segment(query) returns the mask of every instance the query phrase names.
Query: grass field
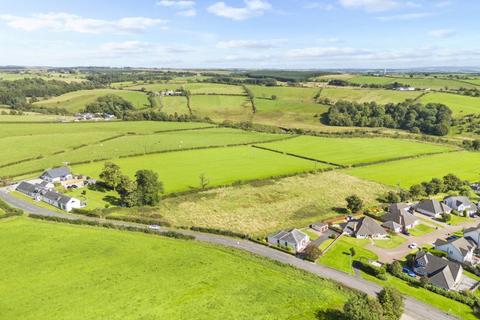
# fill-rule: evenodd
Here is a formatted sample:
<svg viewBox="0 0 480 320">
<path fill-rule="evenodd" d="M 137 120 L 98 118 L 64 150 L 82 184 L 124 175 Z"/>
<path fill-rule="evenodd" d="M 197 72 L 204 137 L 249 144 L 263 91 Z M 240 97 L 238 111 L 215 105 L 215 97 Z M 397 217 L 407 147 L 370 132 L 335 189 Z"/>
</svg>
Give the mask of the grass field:
<svg viewBox="0 0 480 320">
<path fill-rule="evenodd" d="M 211 119 L 218 121 L 228 120 L 245 121 L 251 119 L 253 112 L 251 104 L 246 97 L 239 96 L 213 95 L 197 95 L 191 97 L 191 106 L 193 114 L 202 117 L 208 117 Z"/>
<path fill-rule="evenodd" d="M 388 191 L 388 187 L 332 171 L 316 174 L 311 174 L 291 177 L 274 181 L 258 182 L 241 186 L 221 188 L 173 198 L 167 198 L 163 200 L 158 212 L 175 226 L 194 226 L 211 227 L 262 236 L 283 229 L 306 226 L 314 222 L 334 217 L 339 215 L 337 208 L 345 207 L 345 198 L 352 193 L 356 194 L 369 206 L 377 205 L 377 196 Z"/>
<path fill-rule="evenodd" d="M 475 84 L 466 83 L 471 81 L 464 82 L 452 79 L 432 78 L 420 78 L 416 77 L 412 78 L 408 77 L 401 77 L 389 76 L 385 77 L 371 76 L 357 76 L 347 80 L 350 82 L 357 84 L 377 84 L 384 85 L 396 82 L 413 87 L 417 88 L 426 89 L 428 88 L 438 90 L 447 88 L 452 89 L 457 89 L 462 87 L 467 88 L 476 88 Z"/>
<path fill-rule="evenodd" d="M 18 115 L 8 115 L 0 114 L 0 122 L 15 122 L 13 123 L 22 122 L 53 122 L 72 121 L 74 117 L 56 115 L 52 115 L 35 113 L 28 113 L 30 114 Z"/>
<path fill-rule="evenodd" d="M 396 91 L 392 90 L 376 89 L 345 88 L 335 87 L 327 87 L 322 90 L 321 98 L 327 98 L 333 101 L 343 100 L 357 102 L 361 103 L 374 101 L 379 104 L 396 103 L 402 102 L 408 99 L 415 99 L 422 93 L 416 92 Z"/>
<path fill-rule="evenodd" d="M 414 184 L 429 180 L 435 177 L 440 178 L 449 173 L 458 175 L 460 178 L 472 181 L 477 181 L 480 177 L 480 173 L 478 166 L 480 159 L 480 153 L 470 152 L 455 152 L 449 153 L 390 162 L 368 166 L 349 169 L 344 172 L 353 175 L 362 178 L 393 186 L 409 187 Z"/>
<path fill-rule="evenodd" d="M 454 149 L 449 146 L 431 144 L 408 140 L 381 138 L 328 138 L 308 136 L 301 136 L 296 138 L 272 143 L 262 144 L 261 146 L 275 150 L 302 156 L 345 166 L 363 163 L 375 162 L 385 160 L 431 153 L 436 153 L 450 151 Z"/>
<path fill-rule="evenodd" d="M 19 80 L 27 78 L 40 78 L 46 80 L 55 80 L 69 82 L 78 82 L 85 81 L 82 75 L 78 75 L 64 74 L 52 72 L 30 72 L 20 73 L 4 72 L 0 72 L 0 80 L 4 80 L 9 81 Z"/>
<path fill-rule="evenodd" d="M 332 283 L 286 266 L 281 265 L 241 252 L 191 241 L 176 240 L 143 234 L 43 222 L 18 218 L 0 223 L 0 254 L 8 263 L 3 265 L 0 285 L 2 318 L 32 320 L 53 318 L 74 320 L 79 319 L 205 319 L 316 319 L 317 311 L 333 308 L 341 309 L 347 298 L 351 293 Z"/>
<path fill-rule="evenodd" d="M 468 114 L 480 114 L 480 98 L 472 97 L 461 95 L 445 93 L 432 92 L 422 97 L 419 101 L 425 104 L 428 103 L 441 103 L 447 105 L 452 111 L 454 116 L 464 116 Z"/>
<path fill-rule="evenodd" d="M 160 110 L 168 114 L 172 114 L 177 113 L 178 115 L 189 114 L 189 111 L 187 105 L 187 101 L 185 97 L 181 96 L 166 96 L 164 97 L 157 97 L 158 105 L 158 106 L 162 108 Z"/>
<path fill-rule="evenodd" d="M 366 259 L 377 260 L 378 258 L 376 254 L 364 248 L 370 241 L 369 239 L 358 239 L 347 236 L 342 236 L 324 255 L 319 258 L 318 263 L 322 264 L 353 275 L 353 269 L 352 264 L 354 260 Z M 353 258 L 350 253 L 350 248 L 355 248 L 356 255 Z"/>
<path fill-rule="evenodd" d="M 291 87 L 276 87 L 254 86 L 248 86 L 248 88 L 252 90 L 253 93 L 256 98 L 271 99 L 272 96 L 277 96 L 275 97 L 279 100 L 302 103 L 312 103 L 316 94 L 319 92 L 319 88 L 313 88 Z"/>
<path fill-rule="evenodd" d="M 247 146 L 242 147 L 220 148 L 158 154 L 120 159 L 114 161 L 123 169 L 124 173 L 133 176 L 138 169 L 151 169 L 159 174 L 160 180 L 164 182 L 166 193 L 184 191 L 199 187 L 199 176 L 204 174 L 209 181 L 211 186 L 226 185 L 242 180 L 263 179 L 275 176 L 299 173 L 319 169 L 329 168 L 330 166 L 292 157 L 285 156 L 268 151 L 261 150 Z M 103 166 L 102 162 L 74 166 L 74 171 L 94 177 L 98 177 Z"/>
<path fill-rule="evenodd" d="M 150 106 L 146 93 L 140 92 L 123 90 L 105 89 L 95 89 L 93 90 L 81 90 L 72 92 L 56 97 L 34 103 L 35 106 L 54 107 L 63 108 L 70 112 L 78 112 L 83 110 L 87 104 L 95 101 L 99 97 L 111 94 L 119 96 L 132 103 L 133 106 L 138 109 L 142 109 Z"/>
<path fill-rule="evenodd" d="M 126 135 L 107 141 L 100 142 L 98 141 L 112 136 L 108 132 L 96 133 L 52 135 L 38 136 L 39 139 L 45 139 L 45 143 L 31 144 L 31 137 L 24 136 L 0 139 L 0 148 L 3 144 L 7 146 L 17 142 L 25 142 L 21 146 L 12 152 L 14 156 L 6 154 L 0 156 L 0 163 L 11 163 L 16 160 L 42 156 L 41 158 L 1 168 L 0 172 L 13 176 L 28 172 L 39 171 L 66 163 L 74 163 L 107 159 L 112 159 L 124 156 L 196 148 L 242 144 L 283 139 L 289 136 L 274 134 L 249 132 L 236 129 L 222 128 L 205 129 L 169 132 L 144 135 Z M 61 142 L 63 149 L 59 149 L 59 145 L 46 142 L 55 141 Z M 84 147 L 78 148 L 80 141 Z M 57 150 L 65 150 L 58 154 Z"/>
<path fill-rule="evenodd" d="M 131 86 L 129 86 L 125 89 L 136 90 L 141 90 L 157 92 L 164 90 L 174 90 L 183 88 L 189 90 L 192 95 L 203 94 L 234 94 L 241 95 L 246 94 L 241 86 L 223 84 L 207 83 L 166 83 L 168 84 L 160 83 L 155 83 L 153 84 L 142 84 Z"/>
</svg>

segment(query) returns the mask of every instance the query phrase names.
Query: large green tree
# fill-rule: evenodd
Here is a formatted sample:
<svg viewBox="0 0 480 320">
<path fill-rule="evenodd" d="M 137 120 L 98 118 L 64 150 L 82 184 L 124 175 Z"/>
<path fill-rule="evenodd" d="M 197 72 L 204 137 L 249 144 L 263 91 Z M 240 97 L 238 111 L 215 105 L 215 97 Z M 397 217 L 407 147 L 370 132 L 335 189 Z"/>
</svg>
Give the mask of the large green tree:
<svg viewBox="0 0 480 320">
<path fill-rule="evenodd" d="M 158 174 L 150 170 L 140 170 L 135 173 L 137 187 L 138 205 L 143 206 L 153 206 L 157 205 L 160 201 L 160 196 L 163 191 L 163 184 L 159 180 Z"/>
<path fill-rule="evenodd" d="M 356 213 L 360 211 L 363 207 L 363 201 L 356 195 L 351 195 L 345 199 L 347 203 L 347 209 L 351 211 L 352 213 Z"/>
<path fill-rule="evenodd" d="M 112 189 L 116 188 L 120 182 L 122 175 L 120 168 L 117 164 L 110 162 L 106 162 L 102 171 L 99 176 L 103 181 L 106 186 Z"/>
<path fill-rule="evenodd" d="M 122 206 L 129 207 L 133 207 L 138 205 L 138 200 L 137 185 L 136 181 L 131 180 L 128 176 L 120 176 L 120 181 L 117 186 L 116 189 L 120 197 L 120 201 Z"/>
<path fill-rule="evenodd" d="M 383 315 L 385 320 L 399 320 L 403 314 L 404 308 L 404 304 L 403 297 L 400 292 L 396 289 L 392 287 L 386 287 L 380 291 L 378 295 L 378 299 L 383 309 Z"/>
<path fill-rule="evenodd" d="M 383 320 L 383 311 L 382 307 L 378 301 L 370 298 L 365 295 L 354 295 L 348 299 L 344 306 L 344 315 L 345 319 L 352 320 Z"/>
</svg>

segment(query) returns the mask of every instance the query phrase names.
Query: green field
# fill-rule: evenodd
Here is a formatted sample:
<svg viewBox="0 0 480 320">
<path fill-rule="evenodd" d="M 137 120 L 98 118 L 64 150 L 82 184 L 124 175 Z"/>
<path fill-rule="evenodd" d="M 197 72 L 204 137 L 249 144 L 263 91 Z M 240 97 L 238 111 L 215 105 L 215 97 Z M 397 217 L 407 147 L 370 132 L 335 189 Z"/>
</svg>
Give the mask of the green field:
<svg viewBox="0 0 480 320">
<path fill-rule="evenodd" d="M 333 87 L 327 87 L 322 90 L 320 98 L 327 98 L 333 101 L 343 100 L 361 103 L 374 101 L 379 104 L 396 103 L 403 102 L 408 99 L 416 99 L 421 93 L 417 92 L 401 91 L 378 89 L 365 89 L 355 88 Z"/>
<path fill-rule="evenodd" d="M 52 72 L 26 72 L 22 73 L 4 72 L 0 72 L 0 80 L 4 80 L 9 81 L 19 80 L 29 78 L 40 78 L 46 80 L 55 80 L 69 82 L 80 82 L 85 80 L 82 75 L 64 74 Z"/>
<path fill-rule="evenodd" d="M 301 136 L 296 138 L 260 145 L 270 149 L 293 154 L 345 166 L 358 164 L 375 162 L 403 157 L 414 156 L 424 154 L 445 152 L 455 150 L 449 146 L 431 144 L 410 140 L 406 140 L 382 138 L 328 138 L 308 136 Z"/>
<path fill-rule="evenodd" d="M 0 173 L 12 176 L 22 175 L 28 172 L 41 171 L 45 169 L 67 163 L 75 164 L 81 162 L 108 159 L 113 159 L 124 156 L 178 150 L 242 144 L 283 139 L 289 136 L 263 133 L 250 132 L 234 129 L 220 128 L 195 130 L 177 131 L 144 135 L 135 135 L 129 134 L 106 141 L 99 141 L 112 136 L 108 133 L 95 133 L 52 135 L 38 136 L 39 139 L 45 139 L 44 143 L 31 144 L 31 137 L 24 136 L 0 139 L 0 148 L 3 144 L 7 147 L 13 143 L 19 143 L 20 147 L 9 154 L 0 155 L 0 163 L 11 163 L 17 160 L 29 159 L 31 156 L 40 158 L 33 160 L 0 168 Z M 48 141 L 59 141 L 64 149 L 59 149 L 59 145 L 48 143 Z M 84 144 L 79 146 L 79 140 Z M 58 153 L 59 150 L 64 152 Z"/>
<path fill-rule="evenodd" d="M 244 95 L 245 92 L 241 86 L 222 84 L 208 83 L 168 83 L 140 84 L 132 86 L 128 86 L 127 89 L 134 90 L 141 90 L 157 92 L 164 90 L 168 90 L 185 89 L 189 90 L 192 95 L 205 94 L 229 94 Z"/>
<path fill-rule="evenodd" d="M 420 101 L 425 104 L 428 103 L 441 103 L 447 105 L 452 111 L 454 116 L 464 116 L 468 114 L 480 114 L 480 98 L 472 97 L 461 95 L 445 93 L 440 93 L 436 92 L 434 93 L 429 93 L 421 98 Z"/>
<path fill-rule="evenodd" d="M 312 170 L 329 168 L 329 166 L 297 158 L 285 156 L 268 151 L 261 150 L 247 146 L 242 147 L 220 148 L 158 154 L 120 159 L 113 161 L 119 165 L 126 174 L 133 176 L 137 170 L 146 169 L 151 169 L 159 174 L 160 180 L 164 182 L 166 193 L 188 190 L 199 187 L 199 175 L 204 174 L 210 182 L 210 186 L 227 185 L 242 180 L 263 179 L 276 176 L 304 172 Z M 103 166 L 103 162 L 99 162 L 75 166 L 73 171 L 94 177 L 98 177 Z"/>
<path fill-rule="evenodd" d="M 478 165 L 480 162 L 480 153 L 470 152 L 456 152 L 403 160 L 349 169 L 344 172 L 361 178 L 378 182 L 393 186 L 409 187 L 414 184 L 429 180 L 433 178 L 440 178 L 447 174 L 451 173 L 456 175 L 463 179 L 473 181 L 477 181 L 480 177 L 480 172 Z"/>
<path fill-rule="evenodd" d="M 12 122 L 16 123 L 21 122 L 57 122 L 72 121 L 73 117 L 66 116 L 54 115 L 35 113 L 26 113 L 28 114 L 18 115 L 0 114 L 0 122 Z"/>
<path fill-rule="evenodd" d="M 252 106 L 246 97 L 239 96 L 213 95 L 196 95 L 191 97 L 191 106 L 193 114 L 202 117 L 208 117 L 211 119 L 218 121 L 228 120 L 245 121 L 252 118 L 253 111 Z"/>
<path fill-rule="evenodd" d="M 347 80 L 350 82 L 361 85 L 364 84 L 377 84 L 384 85 L 396 82 L 413 87 L 417 88 L 426 89 L 428 88 L 438 90 L 447 88 L 452 89 L 458 89 L 462 87 L 467 88 L 477 88 L 474 84 L 467 83 L 472 81 L 465 82 L 452 79 L 432 78 L 406 77 L 384 76 L 357 76 Z"/>
<path fill-rule="evenodd" d="M 189 114 L 189 111 L 187 105 L 187 101 L 185 97 L 181 96 L 166 96 L 162 97 L 157 97 L 157 103 L 160 108 L 160 111 L 164 112 L 168 114 L 173 114 L 177 113 L 179 115 Z"/>
<path fill-rule="evenodd" d="M 128 101 L 137 109 L 142 109 L 150 106 L 148 99 L 146 94 L 142 92 L 122 90 L 106 89 L 96 89 L 92 90 L 81 90 L 72 92 L 56 97 L 34 103 L 37 106 L 52 107 L 50 108 L 56 107 L 65 109 L 70 112 L 78 112 L 83 110 L 87 104 L 94 102 L 99 97 L 111 94 L 117 95 Z"/>
<path fill-rule="evenodd" d="M 291 268 L 238 251 L 191 241 L 176 240 L 143 234 L 43 222 L 18 218 L 13 220 L 0 222 L 0 256 L 8 262 L 2 265 L 3 275 L 0 280 L 2 318 L 27 320 L 48 319 L 113 319 L 247 319 L 316 319 L 317 311 L 333 308 L 341 309 L 350 293 L 333 283 Z"/>
<path fill-rule="evenodd" d="M 256 98 L 271 99 L 272 96 L 276 96 L 278 100 L 281 100 L 293 102 L 308 103 L 312 103 L 315 95 L 319 92 L 319 88 L 313 88 L 291 87 L 276 87 L 254 86 L 248 86 L 249 89 L 251 89 L 255 97 Z"/>
</svg>

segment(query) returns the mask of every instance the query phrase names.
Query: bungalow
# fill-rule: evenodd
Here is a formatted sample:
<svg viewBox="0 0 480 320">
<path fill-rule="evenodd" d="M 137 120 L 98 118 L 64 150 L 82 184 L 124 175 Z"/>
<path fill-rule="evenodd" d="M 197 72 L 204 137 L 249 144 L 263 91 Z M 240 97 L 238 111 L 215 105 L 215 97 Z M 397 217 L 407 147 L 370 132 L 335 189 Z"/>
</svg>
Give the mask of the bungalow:
<svg viewBox="0 0 480 320">
<path fill-rule="evenodd" d="M 43 180 L 53 183 L 55 183 L 67 180 L 74 178 L 73 177 L 69 168 L 67 167 L 58 167 L 60 168 L 56 168 L 50 169 L 44 172 L 40 177 Z"/>
<path fill-rule="evenodd" d="M 43 187 L 44 183 L 38 184 L 34 184 L 27 182 L 22 182 L 17 186 L 16 190 L 28 196 L 37 201 L 41 201 L 45 202 L 62 210 L 69 212 L 76 208 L 81 208 L 85 206 L 85 203 L 77 199 L 58 193 L 52 189 Z"/>
<path fill-rule="evenodd" d="M 467 211 L 467 214 L 470 215 L 477 213 L 478 209 L 476 205 L 471 202 L 468 197 L 462 196 L 451 196 L 446 198 L 445 198 L 443 202 L 448 206 L 454 210 L 461 212 Z"/>
<path fill-rule="evenodd" d="M 310 225 L 310 228 L 319 232 L 323 232 L 327 231 L 329 227 L 327 223 L 319 222 L 317 222 Z"/>
<path fill-rule="evenodd" d="M 366 216 L 362 218 L 357 220 L 352 220 L 347 223 L 344 229 L 344 233 L 346 233 L 357 238 L 368 238 L 379 239 L 387 237 L 387 233 L 384 228 L 383 228 L 372 218 Z"/>
<path fill-rule="evenodd" d="M 463 269 L 460 264 L 438 257 L 430 253 L 424 251 L 420 251 L 415 255 L 413 271 L 417 274 L 428 278 L 429 283 L 447 290 L 455 290 L 462 281 L 463 273 Z"/>
<path fill-rule="evenodd" d="M 381 225 L 388 229 L 398 233 L 399 232 L 406 231 L 416 226 L 420 222 L 414 215 L 409 212 L 410 206 L 404 203 L 398 203 L 396 204 L 391 204 L 388 210 L 389 212 L 382 217 L 382 221 L 386 221 Z"/>
<path fill-rule="evenodd" d="M 436 249 L 447 253 L 447 257 L 452 260 L 462 263 L 469 264 L 474 264 L 474 251 L 476 244 L 472 241 L 465 238 L 457 238 L 448 241 L 444 241 L 439 239 L 434 243 Z"/>
<path fill-rule="evenodd" d="M 274 235 L 268 236 L 268 243 L 272 244 L 277 246 L 290 248 L 293 252 L 297 253 L 303 251 L 307 246 L 310 241 L 309 236 L 297 229 L 294 229 L 290 231 L 281 231 Z"/>
<path fill-rule="evenodd" d="M 449 213 L 453 210 L 450 207 L 443 203 L 441 203 L 436 200 L 427 199 L 421 201 L 415 206 L 415 210 L 418 212 L 431 217 L 437 218 L 442 217 L 440 216 L 445 213 Z"/>
<path fill-rule="evenodd" d="M 478 227 L 469 228 L 464 230 L 464 237 L 469 240 L 473 241 L 477 246 L 478 248 L 480 245 L 480 225 L 476 226 Z"/>
</svg>

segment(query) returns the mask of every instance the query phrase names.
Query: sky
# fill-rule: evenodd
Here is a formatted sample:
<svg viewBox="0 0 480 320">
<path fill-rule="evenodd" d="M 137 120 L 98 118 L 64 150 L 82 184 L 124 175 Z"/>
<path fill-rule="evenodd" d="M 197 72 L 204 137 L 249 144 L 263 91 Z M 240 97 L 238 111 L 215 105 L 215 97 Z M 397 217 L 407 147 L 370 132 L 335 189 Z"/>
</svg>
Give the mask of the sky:
<svg viewBox="0 0 480 320">
<path fill-rule="evenodd" d="M 70 66 L 152 67 L 165 68 L 260 68 L 303 69 L 344 68 L 405 68 L 439 66 L 480 66 L 480 18 L 480 1 L 474 0 L 225 0 L 44 0 L 20 0 L 16 1 L 0 1 L 0 65 L 47 66 L 65 67 Z"/>
</svg>

